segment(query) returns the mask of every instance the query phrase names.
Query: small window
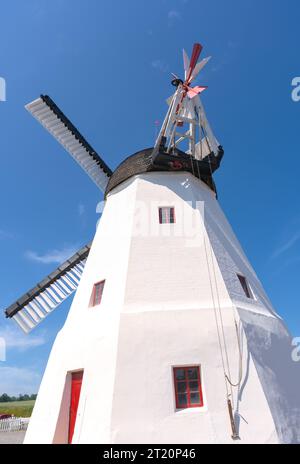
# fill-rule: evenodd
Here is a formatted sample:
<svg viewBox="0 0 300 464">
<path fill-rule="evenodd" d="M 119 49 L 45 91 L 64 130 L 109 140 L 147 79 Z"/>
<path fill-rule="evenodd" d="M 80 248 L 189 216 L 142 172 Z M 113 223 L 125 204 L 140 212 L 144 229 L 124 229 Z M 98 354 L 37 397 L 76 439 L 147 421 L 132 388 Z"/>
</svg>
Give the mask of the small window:
<svg viewBox="0 0 300 464">
<path fill-rule="evenodd" d="M 102 299 L 103 290 L 104 288 L 105 280 L 95 284 L 93 289 L 92 300 L 92 305 L 90 306 L 95 306 L 100 304 Z"/>
<path fill-rule="evenodd" d="M 179 367 L 173 368 L 174 381 L 176 401 L 176 409 L 183 409 L 203 406 L 203 399 L 199 366 L 193 366 L 191 367 Z"/>
<path fill-rule="evenodd" d="M 175 211 L 174 207 L 160 207 L 159 210 L 159 223 L 162 224 L 168 223 L 172 224 L 175 223 Z"/>
<path fill-rule="evenodd" d="M 245 294 L 247 297 L 248 298 L 253 298 L 253 296 L 250 288 L 246 278 L 244 276 L 237 274 L 237 276 L 243 289 Z"/>
</svg>

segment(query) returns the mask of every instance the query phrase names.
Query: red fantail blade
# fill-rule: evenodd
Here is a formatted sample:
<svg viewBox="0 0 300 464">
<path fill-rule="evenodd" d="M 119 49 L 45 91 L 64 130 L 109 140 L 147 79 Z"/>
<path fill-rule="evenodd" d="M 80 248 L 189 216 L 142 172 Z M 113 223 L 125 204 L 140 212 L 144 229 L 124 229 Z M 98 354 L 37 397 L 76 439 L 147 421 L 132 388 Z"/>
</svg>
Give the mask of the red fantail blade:
<svg viewBox="0 0 300 464">
<path fill-rule="evenodd" d="M 186 81 L 189 82 L 190 79 L 193 71 L 196 65 L 201 52 L 203 47 L 202 46 L 201 44 L 197 43 L 195 44 L 194 44 L 189 68 Z"/>
<path fill-rule="evenodd" d="M 195 97 L 197 95 L 201 93 L 209 87 L 205 86 L 196 86 L 192 88 L 190 87 L 189 86 L 189 91 L 187 93 L 188 97 L 191 99 Z"/>
</svg>

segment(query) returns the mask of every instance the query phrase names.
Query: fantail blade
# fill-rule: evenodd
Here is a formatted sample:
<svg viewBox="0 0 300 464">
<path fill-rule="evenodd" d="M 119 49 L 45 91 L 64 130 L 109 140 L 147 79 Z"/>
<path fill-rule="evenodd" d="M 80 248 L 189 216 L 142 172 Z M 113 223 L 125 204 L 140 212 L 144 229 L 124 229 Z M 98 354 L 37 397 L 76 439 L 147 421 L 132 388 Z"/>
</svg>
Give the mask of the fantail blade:
<svg viewBox="0 0 300 464">
<path fill-rule="evenodd" d="M 190 61 L 188 56 L 184 49 L 183 50 L 183 59 L 185 75 L 185 79 L 186 79 L 188 71 L 190 65 Z"/>
<path fill-rule="evenodd" d="M 197 43 L 195 44 L 194 44 L 191 58 L 189 68 L 186 79 L 188 81 L 190 80 L 192 73 L 196 65 L 201 52 L 203 47 L 202 46 L 201 44 Z"/>
<path fill-rule="evenodd" d="M 211 56 L 208 57 L 204 59 L 200 61 L 202 62 L 197 63 L 195 67 L 193 72 L 192 73 L 190 80 L 190 82 L 194 79 L 196 78 L 200 71 L 201 71 L 211 58 Z"/>
<path fill-rule="evenodd" d="M 201 93 L 208 88 L 206 87 L 208 86 L 196 86 L 192 88 L 190 87 L 189 86 L 189 91 L 187 93 L 188 97 L 191 99 L 195 97 L 197 95 Z"/>
</svg>

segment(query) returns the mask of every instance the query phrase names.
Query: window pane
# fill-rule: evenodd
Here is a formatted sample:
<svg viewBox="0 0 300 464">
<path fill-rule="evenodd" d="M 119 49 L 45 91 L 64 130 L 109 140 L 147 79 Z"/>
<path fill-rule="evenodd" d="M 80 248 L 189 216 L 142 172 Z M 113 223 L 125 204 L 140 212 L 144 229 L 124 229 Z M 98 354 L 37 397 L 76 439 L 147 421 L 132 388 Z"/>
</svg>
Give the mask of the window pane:
<svg viewBox="0 0 300 464">
<path fill-rule="evenodd" d="M 174 208 L 170 208 L 170 223 L 174 223 L 175 222 L 174 219 Z"/>
<path fill-rule="evenodd" d="M 178 409 L 184 409 L 194 407 L 201 407 L 203 404 L 201 394 L 201 387 L 200 366 L 193 366 L 189 367 L 185 366 L 183 367 L 173 368 L 174 376 L 174 383 L 176 398 L 176 405 Z"/>
<path fill-rule="evenodd" d="M 159 223 L 162 224 L 162 210 L 163 209 L 159 208 Z"/>
<path fill-rule="evenodd" d="M 187 405 L 187 394 L 178 394 L 178 406 L 181 407 L 186 407 Z"/>
<path fill-rule="evenodd" d="M 169 223 L 170 222 L 169 217 L 169 208 L 164 208 L 164 221 L 165 223 Z"/>
<path fill-rule="evenodd" d="M 166 210 L 167 222 L 170 223 L 171 221 L 171 208 L 167 208 Z"/>
<path fill-rule="evenodd" d="M 245 294 L 248 298 L 252 298 L 252 297 L 247 281 L 245 277 L 241 275 L 237 275 L 238 277 Z"/>
<path fill-rule="evenodd" d="M 94 299 L 93 304 L 96 305 L 100 304 L 102 297 L 104 285 L 105 282 L 103 281 L 104 282 L 100 282 L 96 284 L 95 283 L 94 290 Z"/>
<path fill-rule="evenodd" d="M 101 288 L 99 284 L 97 286 L 96 284 L 95 291 L 95 302 L 98 303 L 100 302 L 101 296 Z"/>
<path fill-rule="evenodd" d="M 198 368 L 189 368 L 188 371 L 188 378 L 191 379 L 198 379 Z"/>
<path fill-rule="evenodd" d="M 159 210 L 159 222 L 162 224 L 170 223 L 174 223 L 175 222 L 174 217 L 175 216 L 173 207 L 160 207 Z"/>
<path fill-rule="evenodd" d="M 165 222 L 165 216 L 164 209 L 162 208 L 160 208 L 160 213 L 161 223 L 164 224 Z"/>
<path fill-rule="evenodd" d="M 176 369 L 175 374 L 176 380 L 185 380 L 185 370 L 183 369 Z"/>
<path fill-rule="evenodd" d="M 180 393 L 185 393 L 187 390 L 187 383 L 184 381 L 179 381 L 181 382 L 177 382 L 177 391 Z"/>
<path fill-rule="evenodd" d="M 199 391 L 199 385 L 198 381 L 190 381 L 189 383 L 189 387 L 190 391 Z"/>
<path fill-rule="evenodd" d="M 200 398 L 199 393 L 191 393 L 190 396 L 190 403 L 193 404 L 199 404 L 200 402 Z"/>
</svg>

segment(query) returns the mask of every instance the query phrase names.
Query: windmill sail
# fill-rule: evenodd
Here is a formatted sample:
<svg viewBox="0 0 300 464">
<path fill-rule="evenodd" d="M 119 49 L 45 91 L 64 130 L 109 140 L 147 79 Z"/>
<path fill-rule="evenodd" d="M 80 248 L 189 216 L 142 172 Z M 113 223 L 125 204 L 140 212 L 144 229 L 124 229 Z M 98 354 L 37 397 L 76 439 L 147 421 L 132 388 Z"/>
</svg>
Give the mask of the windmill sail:
<svg viewBox="0 0 300 464">
<path fill-rule="evenodd" d="M 13 304 L 6 309 L 5 312 L 7 318 L 13 318 L 25 333 L 29 332 L 34 328 L 46 317 L 63 302 L 77 289 L 91 245 L 91 243 L 89 243 L 61 265 L 53 272 L 40 282 L 32 289 L 26 293 Z"/>
<path fill-rule="evenodd" d="M 111 170 L 97 153 L 80 133 L 77 129 L 58 107 L 49 96 L 41 95 L 39 98 L 28 104 L 25 107 L 57 140 L 69 153 L 73 158 L 83 169 L 95 183 L 100 190 L 104 192 L 109 178 L 112 174 Z"/>
</svg>

